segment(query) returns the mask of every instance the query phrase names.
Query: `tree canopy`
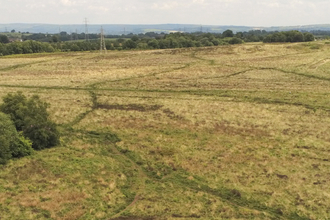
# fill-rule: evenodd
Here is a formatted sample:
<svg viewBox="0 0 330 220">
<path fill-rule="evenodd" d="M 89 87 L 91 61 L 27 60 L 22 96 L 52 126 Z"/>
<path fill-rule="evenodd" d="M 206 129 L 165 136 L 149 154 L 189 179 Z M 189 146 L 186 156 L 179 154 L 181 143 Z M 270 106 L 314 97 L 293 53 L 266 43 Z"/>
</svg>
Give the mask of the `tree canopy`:
<svg viewBox="0 0 330 220">
<path fill-rule="evenodd" d="M 9 43 L 9 38 L 5 35 L 0 35 L 0 43 L 7 44 L 5 43 Z"/>
<path fill-rule="evenodd" d="M 46 109 L 50 106 L 48 104 L 40 100 L 39 96 L 34 95 L 29 99 L 20 92 L 18 92 L 14 94 L 10 93 L 3 98 L 3 103 L 0 107 L 0 110 L 4 113 L 8 114 L 10 118 L 13 122 L 15 126 L 17 131 L 22 132 L 23 135 L 28 138 L 32 141 L 32 147 L 37 150 L 39 150 L 55 146 L 59 143 L 59 133 L 57 129 L 55 124 L 49 119 L 49 115 Z"/>
<path fill-rule="evenodd" d="M 21 133 L 18 133 L 13 122 L 10 118 L 10 116 L 0 112 L 0 164 L 5 164 L 9 159 L 14 158 L 23 157 L 32 154 L 33 151 L 32 146 L 32 142 L 28 139 L 24 137 Z"/>
</svg>

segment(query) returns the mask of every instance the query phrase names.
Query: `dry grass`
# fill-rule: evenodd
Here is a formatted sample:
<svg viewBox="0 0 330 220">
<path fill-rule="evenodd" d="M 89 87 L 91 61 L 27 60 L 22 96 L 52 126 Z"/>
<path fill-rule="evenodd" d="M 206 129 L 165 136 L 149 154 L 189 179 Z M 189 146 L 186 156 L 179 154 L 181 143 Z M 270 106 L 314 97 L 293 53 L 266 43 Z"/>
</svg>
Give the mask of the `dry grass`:
<svg viewBox="0 0 330 220">
<path fill-rule="evenodd" d="M 330 144 L 329 59 L 330 47 L 322 43 L 298 44 L 252 44 L 207 48 L 149 51 L 109 52 L 106 56 L 95 53 L 79 53 L 56 55 L 56 59 L 48 55 L 32 57 L 12 57 L 1 60 L 7 69 L 0 72 L 2 78 L 0 90 L 0 96 L 19 90 L 28 95 L 39 94 L 41 98 L 51 103 L 50 111 L 52 119 L 62 126 L 63 146 L 40 152 L 30 157 L 13 162 L 0 169 L 0 217 L 6 218 L 47 219 L 120 219 L 177 219 L 181 218 L 220 219 L 224 218 L 239 219 L 329 219 L 329 170 Z M 103 134 L 116 133 L 122 140 L 115 145 L 110 144 Z M 37 63 L 20 67 L 19 64 L 32 63 L 31 59 Z"/>
</svg>

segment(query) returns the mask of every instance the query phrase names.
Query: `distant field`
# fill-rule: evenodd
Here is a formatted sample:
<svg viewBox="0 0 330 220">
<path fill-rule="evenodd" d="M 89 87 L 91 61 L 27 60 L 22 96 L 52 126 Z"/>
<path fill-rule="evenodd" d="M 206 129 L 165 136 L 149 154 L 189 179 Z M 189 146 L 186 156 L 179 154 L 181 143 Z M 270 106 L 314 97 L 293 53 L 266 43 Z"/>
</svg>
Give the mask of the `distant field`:
<svg viewBox="0 0 330 220">
<path fill-rule="evenodd" d="M 37 152 L 32 156 L 13 161 L 0 168 L 0 219 L 191 219 L 330 219 L 330 44 L 323 42 L 293 44 L 250 44 L 203 48 L 138 51 L 110 51 L 106 54 L 92 53 L 64 53 L 11 56 L 0 58 L 0 98 L 10 92 L 20 91 L 29 96 L 36 94 L 51 104 L 50 111 L 51 117 L 58 125 L 62 133 L 61 146 Z"/>
</svg>

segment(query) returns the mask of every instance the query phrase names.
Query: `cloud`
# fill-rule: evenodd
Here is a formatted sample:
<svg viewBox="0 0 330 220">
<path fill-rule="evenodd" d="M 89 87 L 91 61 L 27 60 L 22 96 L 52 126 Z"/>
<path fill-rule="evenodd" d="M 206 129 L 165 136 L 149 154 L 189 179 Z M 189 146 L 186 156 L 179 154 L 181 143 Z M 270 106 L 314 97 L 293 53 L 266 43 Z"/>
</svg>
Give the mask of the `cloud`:
<svg viewBox="0 0 330 220">
<path fill-rule="evenodd" d="M 152 5 L 152 9 L 161 10 L 172 10 L 179 7 L 180 5 L 178 2 L 174 1 L 168 1 L 170 2 L 161 3 L 157 4 L 159 3 L 155 3 Z"/>
<path fill-rule="evenodd" d="M 76 4 L 76 2 L 75 1 L 67 0 L 61 0 L 62 5 L 67 6 L 72 6 Z"/>
<path fill-rule="evenodd" d="M 102 6 L 96 6 L 90 5 L 92 6 L 88 6 L 88 9 L 93 11 L 100 12 L 107 12 L 110 10 L 106 7 Z"/>
<path fill-rule="evenodd" d="M 193 3 L 202 4 L 206 1 L 204 0 L 193 0 Z"/>
<path fill-rule="evenodd" d="M 146 23 L 183 23 L 204 24 L 227 25 L 271 26 L 284 25 L 329 23 L 328 14 L 330 7 L 329 0 L 220 0 L 126 0 L 125 2 L 117 0 L 106 1 L 102 0 L 40 0 L 0 0 L 1 4 L 0 11 L 2 23 L 17 23 L 22 22 L 33 23 L 40 23 L 44 22 L 57 24 L 58 23 L 81 23 L 85 16 L 93 23 L 125 23 L 129 24 Z"/>
</svg>

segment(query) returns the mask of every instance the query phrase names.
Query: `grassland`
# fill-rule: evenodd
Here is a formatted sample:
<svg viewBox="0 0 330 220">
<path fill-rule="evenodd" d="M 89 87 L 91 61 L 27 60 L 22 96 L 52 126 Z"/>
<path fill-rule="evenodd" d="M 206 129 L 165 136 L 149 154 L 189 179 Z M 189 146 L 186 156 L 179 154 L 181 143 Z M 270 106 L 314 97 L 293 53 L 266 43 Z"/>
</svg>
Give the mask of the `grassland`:
<svg viewBox="0 0 330 220">
<path fill-rule="evenodd" d="M 36 94 L 51 104 L 50 111 L 51 117 L 58 125 L 62 134 L 61 146 L 38 152 L 29 157 L 13 161 L 0 168 L 0 219 L 267 219 L 330 219 L 330 213 L 330 91 L 330 45 L 323 42 L 293 44 L 248 44 L 236 46 L 167 50 L 110 52 L 106 54 L 92 53 L 69 53 L 10 56 L 0 59 L 0 98 L 10 92 L 21 91 L 28 96 Z"/>
</svg>

